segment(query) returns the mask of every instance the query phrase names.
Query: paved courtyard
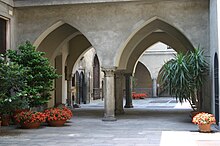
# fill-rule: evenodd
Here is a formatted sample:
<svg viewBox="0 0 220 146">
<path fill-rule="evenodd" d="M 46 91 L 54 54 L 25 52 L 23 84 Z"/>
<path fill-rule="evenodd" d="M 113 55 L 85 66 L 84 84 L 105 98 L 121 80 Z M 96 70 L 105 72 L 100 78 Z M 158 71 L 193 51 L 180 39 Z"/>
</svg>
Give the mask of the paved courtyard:
<svg viewBox="0 0 220 146">
<path fill-rule="evenodd" d="M 103 101 L 96 101 L 90 104 L 85 105 L 81 105 L 81 108 L 74 109 L 74 116 L 64 127 L 49 127 L 43 124 L 40 129 L 28 130 L 20 129 L 15 126 L 5 127 L 0 127 L 0 146 L 21 146 L 25 145 L 32 146 L 102 146 L 178 146 L 220 146 L 220 134 L 213 124 L 212 130 L 213 129 L 212 133 L 199 133 L 196 125 L 192 124 L 189 115 L 190 109 L 188 104 L 186 103 L 182 105 L 175 102 L 175 99 L 171 98 L 147 98 L 149 99 L 133 100 L 134 109 L 125 109 L 125 115 L 117 115 L 117 121 L 113 122 L 104 122 L 101 120 L 103 116 L 104 105 Z"/>
</svg>

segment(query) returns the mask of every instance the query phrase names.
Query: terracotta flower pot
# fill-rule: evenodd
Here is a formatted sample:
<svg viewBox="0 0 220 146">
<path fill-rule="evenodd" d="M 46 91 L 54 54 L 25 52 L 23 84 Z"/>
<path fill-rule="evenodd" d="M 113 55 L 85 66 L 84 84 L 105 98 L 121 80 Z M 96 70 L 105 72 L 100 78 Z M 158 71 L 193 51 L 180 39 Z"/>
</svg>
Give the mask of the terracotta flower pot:
<svg viewBox="0 0 220 146">
<path fill-rule="evenodd" d="M 199 127 L 199 131 L 202 132 L 207 132 L 205 133 L 211 132 L 211 124 L 201 124 L 203 125 L 198 125 Z"/>
<path fill-rule="evenodd" d="M 50 126 L 57 127 L 63 126 L 66 122 L 66 120 L 54 120 L 52 121 L 48 121 L 48 123 Z"/>
<path fill-rule="evenodd" d="M 21 123 L 20 126 L 21 124 L 21 128 L 26 129 L 35 129 L 39 128 L 41 123 L 39 122 L 35 122 L 31 123 L 25 123 L 27 124 Z"/>
<path fill-rule="evenodd" d="M 2 121 L 1 125 L 4 126 L 9 126 L 10 124 L 10 119 L 11 119 L 10 115 L 2 115 Z"/>
</svg>

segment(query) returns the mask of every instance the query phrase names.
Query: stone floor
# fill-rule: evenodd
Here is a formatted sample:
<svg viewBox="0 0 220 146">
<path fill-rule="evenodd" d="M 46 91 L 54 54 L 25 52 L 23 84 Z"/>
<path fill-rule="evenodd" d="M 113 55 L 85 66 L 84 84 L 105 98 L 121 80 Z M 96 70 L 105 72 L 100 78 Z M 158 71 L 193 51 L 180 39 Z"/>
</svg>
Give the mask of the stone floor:
<svg viewBox="0 0 220 146">
<path fill-rule="evenodd" d="M 175 102 L 174 98 L 147 98 L 149 99 L 133 100 L 134 109 L 125 109 L 125 115 L 117 115 L 117 121 L 113 122 L 104 122 L 102 121 L 104 105 L 103 101 L 96 101 L 90 104 L 85 105 L 81 105 L 81 108 L 74 109 L 73 113 L 74 115 L 72 119 L 62 127 L 49 127 L 43 124 L 40 129 L 28 130 L 20 129 L 15 126 L 3 127 L 0 128 L 0 146 L 21 146 L 25 145 L 32 146 L 102 146 L 174 146 L 220 146 L 220 133 L 213 125 L 212 129 L 213 129 L 212 133 L 199 133 L 196 125 L 192 124 L 189 115 L 190 109 L 188 103 L 180 104 Z"/>
</svg>

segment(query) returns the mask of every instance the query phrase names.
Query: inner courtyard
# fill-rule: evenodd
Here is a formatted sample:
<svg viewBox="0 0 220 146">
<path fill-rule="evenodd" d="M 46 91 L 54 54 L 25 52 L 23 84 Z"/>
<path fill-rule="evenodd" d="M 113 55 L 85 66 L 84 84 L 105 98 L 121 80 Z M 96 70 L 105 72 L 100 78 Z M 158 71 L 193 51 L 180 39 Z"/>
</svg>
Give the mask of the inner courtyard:
<svg viewBox="0 0 220 146">
<path fill-rule="evenodd" d="M 5 0 L 0 0 L 0 53 L 3 54 L 10 50 L 18 51 L 20 45 L 29 42 L 33 45 L 35 52 L 43 52 L 45 57 L 58 76 L 50 82 L 53 89 L 48 91 L 51 95 L 47 102 L 37 107 L 31 107 L 31 109 L 42 111 L 60 106 L 72 111 L 73 116 L 63 127 L 46 127 L 43 123 L 38 130 L 24 130 L 13 125 L 0 127 L 0 145 L 22 145 L 26 144 L 35 145 L 98 145 L 115 145 L 138 146 L 142 145 L 151 146 L 170 146 L 180 144 L 185 145 L 200 146 L 207 145 L 211 146 L 220 145 L 219 130 L 220 121 L 219 94 L 219 50 L 220 42 L 219 38 L 220 28 L 220 1 L 215 0 L 96 0 Z M 208 67 L 203 84 L 193 92 L 199 95 L 197 100 L 192 93 L 184 100 L 171 94 L 162 80 L 164 68 L 179 54 L 187 55 L 197 49 L 204 51 L 204 57 Z M 192 123 L 192 113 L 195 108 L 199 112 L 207 112 L 213 115 L 216 120 L 211 127 L 211 133 L 199 133 L 198 126 Z M 1 60 L 12 61 L 14 60 L 1 55 Z M 5 102 L 3 93 L 0 97 L 0 102 Z M 10 95 L 16 94 L 8 88 Z M 46 70 L 43 74 L 47 74 Z M 199 101 L 199 105 L 195 104 Z"/>
</svg>

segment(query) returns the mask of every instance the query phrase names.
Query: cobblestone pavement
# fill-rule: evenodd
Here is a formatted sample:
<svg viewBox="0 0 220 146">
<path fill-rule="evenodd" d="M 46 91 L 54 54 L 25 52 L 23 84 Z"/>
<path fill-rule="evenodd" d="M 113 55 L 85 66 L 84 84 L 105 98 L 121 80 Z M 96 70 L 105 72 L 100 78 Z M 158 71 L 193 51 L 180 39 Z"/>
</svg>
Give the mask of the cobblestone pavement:
<svg viewBox="0 0 220 146">
<path fill-rule="evenodd" d="M 181 146 L 187 144 L 187 146 L 219 146 L 220 138 L 220 134 L 214 126 L 211 128 L 213 129 L 212 133 L 199 133 L 196 125 L 192 124 L 189 115 L 190 109 L 188 104 L 186 103 L 182 105 L 175 102 L 175 99 L 171 98 L 147 98 L 149 99 L 133 100 L 134 109 L 125 109 L 125 114 L 121 115 L 117 115 L 117 121 L 113 122 L 102 122 L 104 107 L 103 101 L 96 101 L 90 104 L 85 105 L 81 105 L 81 107 L 73 110 L 74 117 L 62 127 L 50 127 L 46 125 L 42 125 L 41 128 L 28 130 L 21 129 L 15 126 L 3 127 L 0 128 L 0 146 L 21 146 L 25 145 L 32 146 L 172 146 L 176 145 Z"/>
</svg>

